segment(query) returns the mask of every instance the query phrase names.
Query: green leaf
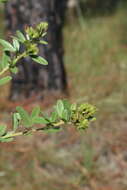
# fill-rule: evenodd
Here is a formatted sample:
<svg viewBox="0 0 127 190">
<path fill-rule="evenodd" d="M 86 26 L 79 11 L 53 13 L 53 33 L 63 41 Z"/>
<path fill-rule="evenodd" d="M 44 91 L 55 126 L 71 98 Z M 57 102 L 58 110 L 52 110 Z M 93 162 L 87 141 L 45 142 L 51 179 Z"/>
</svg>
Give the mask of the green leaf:
<svg viewBox="0 0 127 190">
<path fill-rule="evenodd" d="M 49 118 L 52 123 L 56 122 L 56 121 L 58 117 L 58 116 L 57 112 L 53 111 L 55 112 L 52 112 L 51 117 Z"/>
<path fill-rule="evenodd" d="M 24 35 L 21 31 L 17 30 L 19 31 L 16 31 L 17 36 L 19 41 L 23 43 L 27 40 L 26 39 Z"/>
<path fill-rule="evenodd" d="M 40 111 L 41 111 L 39 106 L 37 106 L 32 110 L 31 117 L 31 118 L 38 117 L 40 113 Z"/>
<path fill-rule="evenodd" d="M 65 116 L 67 120 L 68 121 L 71 115 L 71 105 L 68 100 L 64 99 L 66 100 L 63 100 L 64 108 L 66 110 L 64 114 L 66 115 L 67 114 L 67 116 Z M 66 112 L 67 112 L 68 113 L 66 113 Z"/>
<path fill-rule="evenodd" d="M 9 65 L 10 57 L 5 53 L 3 53 L 1 66 L 0 69 L 2 70 L 8 66 Z"/>
<path fill-rule="evenodd" d="M 16 50 L 10 43 L 2 39 L 0 39 L 0 44 L 4 47 L 4 51 L 6 51 L 15 52 Z"/>
<path fill-rule="evenodd" d="M 0 125 L 0 136 L 4 135 L 6 131 L 6 127 L 7 129 L 6 125 Z"/>
<path fill-rule="evenodd" d="M 36 124 L 49 124 L 49 121 L 47 120 L 43 117 L 37 117 L 33 118 L 33 123 Z"/>
<path fill-rule="evenodd" d="M 15 139 L 11 137 L 6 139 L 0 138 L 0 142 L 4 142 L 2 143 L 7 142 L 11 142 Z"/>
<path fill-rule="evenodd" d="M 7 76 L 1 79 L 0 80 L 0 86 L 5 84 L 9 82 L 12 78 L 11 76 Z"/>
<path fill-rule="evenodd" d="M 77 109 L 77 104 L 75 103 L 71 105 L 71 110 L 74 111 Z"/>
<path fill-rule="evenodd" d="M 20 114 L 24 127 L 31 127 L 32 123 L 31 118 L 27 112 L 21 107 L 18 106 L 16 109 L 19 114 Z"/>
<path fill-rule="evenodd" d="M 64 108 L 68 110 L 71 108 L 71 105 L 68 100 L 65 99 L 63 100 L 62 101 L 64 105 Z"/>
<path fill-rule="evenodd" d="M 45 41 L 42 40 L 38 43 L 45 45 L 49 44 Z"/>
<path fill-rule="evenodd" d="M 32 111 L 31 115 L 31 119 L 33 124 L 36 124 L 35 119 L 36 118 L 38 118 L 41 111 L 39 106 L 36 106 Z"/>
<path fill-rule="evenodd" d="M 62 114 L 62 119 L 66 121 L 70 120 L 69 119 L 69 114 L 67 110 L 65 109 Z"/>
<path fill-rule="evenodd" d="M 13 45 L 16 50 L 19 51 L 20 47 L 20 45 L 17 39 L 15 37 L 13 40 Z"/>
<path fill-rule="evenodd" d="M 19 73 L 18 72 L 18 68 L 16 67 L 12 67 L 14 68 L 10 68 L 10 71 L 15 74 Z"/>
<path fill-rule="evenodd" d="M 43 37 L 47 35 L 47 32 L 44 32 L 41 37 Z"/>
<path fill-rule="evenodd" d="M 14 113 L 13 116 L 13 128 L 15 132 L 16 130 L 19 126 L 20 120 L 21 122 L 21 117 L 19 113 Z"/>
<path fill-rule="evenodd" d="M 49 129 L 43 130 L 47 133 L 56 133 L 61 131 L 61 128 L 50 128 L 52 129 Z"/>
<path fill-rule="evenodd" d="M 40 56 L 36 57 L 32 57 L 32 60 L 40 64 L 44 65 L 48 65 L 48 63 L 45 59 Z"/>
<path fill-rule="evenodd" d="M 62 114 L 64 110 L 64 105 L 62 100 L 58 100 L 57 102 L 56 109 L 59 116 L 62 117 Z"/>
</svg>

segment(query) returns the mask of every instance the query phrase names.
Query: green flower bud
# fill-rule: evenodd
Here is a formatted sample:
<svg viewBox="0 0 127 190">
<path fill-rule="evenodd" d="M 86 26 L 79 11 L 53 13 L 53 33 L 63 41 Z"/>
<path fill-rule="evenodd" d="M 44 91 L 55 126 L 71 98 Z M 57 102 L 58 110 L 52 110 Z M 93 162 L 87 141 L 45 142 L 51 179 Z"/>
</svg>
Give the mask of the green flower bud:
<svg viewBox="0 0 127 190">
<path fill-rule="evenodd" d="M 76 105 L 72 104 L 74 105 L 71 107 L 72 112 L 71 117 L 71 121 L 77 128 L 78 129 L 84 129 L 88 128 L 90 122 L 95 120 L 96 119 L 94 115 L 95 115 L 96 111 L 96 107 L 91 105 L 87 103 L 87 104 Z"/>
</svg>

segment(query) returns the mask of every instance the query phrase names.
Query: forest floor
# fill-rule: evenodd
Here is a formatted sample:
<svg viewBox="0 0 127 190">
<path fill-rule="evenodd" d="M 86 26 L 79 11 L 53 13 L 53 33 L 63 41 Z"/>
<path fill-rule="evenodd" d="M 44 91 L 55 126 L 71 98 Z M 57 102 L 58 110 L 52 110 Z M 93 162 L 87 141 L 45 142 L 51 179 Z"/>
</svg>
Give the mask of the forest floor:
<svg viewBox="0 0 127 190">
<path fill-rule="evenodd" d="M 69 98 L 71 102 L 88 102 L 97 106 L 98 110 L 97 117 L 97 121 L 93 123 L 87 132 L 82 133 L 78 132 L 71 128 L 63 131 L 57 134 L 37 134 L 31 137 L 17 138 L 14 142 L 7 144 L 0 144 L 0 190 L 88 190 L 127 190 L 127 83 L 127 14 L 125 9 L 119 9 L 111 15 L 85 19 L 79 24 L 79 21 L 74 21 L 66 25 L 64 29 L 65 43 L 65 60 L 68 77 L 70 94 Z M 12 104 L 2 99 L 8 95 L 8 89 L 6 86 L 0 93 L 1 102 L 0 103 L 0 117 L 3 122 L 9 122 L 11 107 Z M 51 108 L 45 99 L 44 103 L 38 102 L 44 107 Z M 30 109 L 30 101 L 26 106 Z"/>
</svg>

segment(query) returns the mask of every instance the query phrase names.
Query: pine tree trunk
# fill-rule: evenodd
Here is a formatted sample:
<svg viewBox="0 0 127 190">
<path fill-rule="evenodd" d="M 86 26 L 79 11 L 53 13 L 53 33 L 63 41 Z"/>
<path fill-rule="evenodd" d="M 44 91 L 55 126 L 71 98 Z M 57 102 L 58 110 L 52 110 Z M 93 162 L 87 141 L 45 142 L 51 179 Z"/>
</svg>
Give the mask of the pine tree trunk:
<svg viewBox="0 0 127 190">
<path fill-rule="evenodd" d="M 10 33 L 15 33 L 15 30 L 19 30 L 23 31 L 26 25 L 33 25 L 37 24 L 42 21 L 46 21 L 49 23 L 49 27 L 47 37 L 48 45 L 40 48 L 40 55 L 45 57 L 50 64 L 47 66 L 41 66 L 35 63 L 28 59 L 22 60 L 23 64 L 19 64 L 19 71 L 18 75 L 13 76 L 13 81 L 12 81 L 10 97 L 13 101 L 23 97 L 29 97 L 34 94 L 41 94 L 46 91 L 65 91 L 67 87 L 66 74 L 63 62 L 63 41 L 62 30 L 63 26 L 67 0 L 26 0 L 11 0 L 6 4 L 5 8 L 6 24 L 7 30 Z"/>
</svg>

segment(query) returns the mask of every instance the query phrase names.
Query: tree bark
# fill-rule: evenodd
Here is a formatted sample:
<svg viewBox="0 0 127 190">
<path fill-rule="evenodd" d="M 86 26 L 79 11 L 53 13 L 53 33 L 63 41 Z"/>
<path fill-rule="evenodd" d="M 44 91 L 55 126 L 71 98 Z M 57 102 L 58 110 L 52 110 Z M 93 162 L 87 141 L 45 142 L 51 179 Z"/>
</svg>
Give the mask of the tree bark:
<svg viewBox="0 0 127 190">
<path fill-rule="evenodd" d="M 67 88 L 66 74 L 63 61 L 63 39 L 62 30 L 64 22 L 67 0 L 26 0 L 12 0 L 7 3 L 5 7 L 6 27 L 8 31 L 14 34 L 15 30 L 19 30 L 23 31 L 26 25 L 33 25 L 37 24 L 42 21 L 47 21 L 49 24 L 48 35 L 47 33 L 46 39 L 48 42 L 47 46 L 40 47 L 40 55 L 44 57 L 48 61 L 49 65 L 47 66 L 41 66 L 33 62 L 29 58 L 22 60 L 23 64 L 19 64 L 19 71 L 18 75 L 14 75 L 11 87 L 10 97 L 13 101 L 23 97 L 29 97 L 35 93 L 41 94 L 45 91 L 59 91 L 64 92 Z"/>
</svg>

